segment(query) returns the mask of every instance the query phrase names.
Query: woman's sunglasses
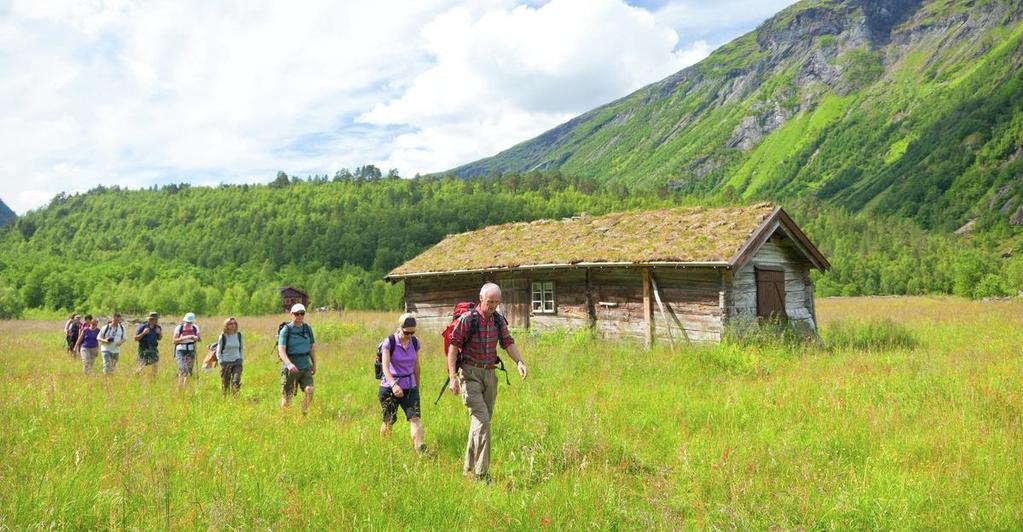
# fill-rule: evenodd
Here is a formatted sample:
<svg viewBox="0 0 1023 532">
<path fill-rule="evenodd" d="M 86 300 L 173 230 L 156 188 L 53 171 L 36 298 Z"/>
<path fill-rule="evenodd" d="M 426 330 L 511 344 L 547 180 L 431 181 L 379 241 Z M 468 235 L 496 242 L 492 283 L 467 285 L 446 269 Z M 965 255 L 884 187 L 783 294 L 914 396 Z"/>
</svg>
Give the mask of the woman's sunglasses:
<svg viewBox="0 0 1023 532">
<path fill-rule="evenodd" d="M 407 336 L 411 336 L 415 334 L 415 331 L 411 331 L 403 330 L 402 333 Z"/>
</svg>

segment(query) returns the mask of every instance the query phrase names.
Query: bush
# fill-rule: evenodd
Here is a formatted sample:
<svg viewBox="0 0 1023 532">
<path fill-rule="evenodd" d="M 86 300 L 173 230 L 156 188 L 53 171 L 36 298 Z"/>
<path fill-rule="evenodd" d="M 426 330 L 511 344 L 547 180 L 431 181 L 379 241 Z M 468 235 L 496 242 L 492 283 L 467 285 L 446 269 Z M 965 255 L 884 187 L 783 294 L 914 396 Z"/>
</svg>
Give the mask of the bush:
<svg viewBox="0 0 1023 532">
<path fill-rule="evenodd" d="M 886 351 L 900 349 L 913 349 L 917 344 L 916 339 L 906 327 L 889 319 L 881 319 L 862 322 L 841 321 L 832 324 L 822 330 L 822 334 L 825 344 L 832 349 L 850 349 L 876 351 Z"/>
<path fill-rule="evenodd" d="M 4 284 L 0 284 L 0 319 L 17 319 L 21 318 L 24 308 L 20 294 L 14 287 Z"/>
</svg>

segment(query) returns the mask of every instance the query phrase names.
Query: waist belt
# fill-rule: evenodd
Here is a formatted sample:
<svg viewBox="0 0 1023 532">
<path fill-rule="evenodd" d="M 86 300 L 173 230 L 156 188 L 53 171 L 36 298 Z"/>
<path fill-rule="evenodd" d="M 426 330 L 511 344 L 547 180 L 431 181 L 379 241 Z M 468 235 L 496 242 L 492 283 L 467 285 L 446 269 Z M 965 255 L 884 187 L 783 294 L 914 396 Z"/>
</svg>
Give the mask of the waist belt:
<svg viewBox="0 0 1023 532">
<path fill-rule="evenodd" d="M 196 350 L 195 349 L 195 344 L 193 341 L 192 343 L 188 343 L 178 344 L 176 345 L 177 350 L 192 351 Z"/>
<path fill-rule="evenodd" d="M 305 353 L 293 354 L 289 353 L 286 355 L 290 358 L 299 357 L 307 357 L 311 354 L 309 353 Z"/>
<path fill-rule="evenodd" d="M 478 363 L 467 359 L 463 359 L 461 364 L 465 365 L 480 369 L 495 369 L 498 367 L 497 364 L 488 364 Z"/>
</svg>

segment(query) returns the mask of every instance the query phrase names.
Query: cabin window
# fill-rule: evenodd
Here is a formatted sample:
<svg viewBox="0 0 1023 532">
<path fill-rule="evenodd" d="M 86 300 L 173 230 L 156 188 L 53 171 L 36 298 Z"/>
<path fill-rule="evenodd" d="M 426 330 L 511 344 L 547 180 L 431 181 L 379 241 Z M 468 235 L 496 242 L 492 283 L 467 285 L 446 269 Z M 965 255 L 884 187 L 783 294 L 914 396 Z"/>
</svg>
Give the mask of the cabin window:
<svg viewBox="0 0 1023 532">
<path fill-rule="evenodd" d="M 536 314 L 552 314 L 556 313 L 555 304 L 554 282 L 548 281 L 542 282 L 532 282 L 532 312 Z"/>
<path fill-rule="evenodd" d="M 757 299 L 757 315 L 764 318 L 783 319 L 787 317 L 785 309 L 785 271 L 755 268 Z"/>
</svg>

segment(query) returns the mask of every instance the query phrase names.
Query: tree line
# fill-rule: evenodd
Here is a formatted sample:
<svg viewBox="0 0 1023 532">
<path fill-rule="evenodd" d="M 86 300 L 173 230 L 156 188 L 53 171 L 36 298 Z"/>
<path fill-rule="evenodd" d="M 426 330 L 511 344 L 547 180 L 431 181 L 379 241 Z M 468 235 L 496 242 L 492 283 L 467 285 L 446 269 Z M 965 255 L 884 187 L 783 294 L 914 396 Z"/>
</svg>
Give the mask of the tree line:
<svg viewBox="0 0 1023 532">
<path fill-rule="evenodd" d="M 402 287 L 381 280 L 385 273 L 449 235 L 501 223 L 677 205 L 724 205 L 735 201 L 724 195 L 696 198 L 667 190 L 638 191 L 554 172 L 494 175 L 462 180 L 447 175 L 401 179 L 395 170 L 385 173 L 369 165 L 328 175 L 297 178 L 281 173 L 269 184 L 198 187 L 181 184 L 136 190 L 102 186 L 83 194 L 58 194 L 43 208 L 28 213 L 0 231 L 0 316 L 15 317 L 27 308 L 60 310 L 115 309 L 130 313 L 191 311 L 204 314 L 263 314 L 279 311 L 279 286 L 290 285 L 309 292 L 312 305 L 353 309 L 397 309 L 402 305 Z M 1001 258 L 1004 235 L 988 231 L 965 238 L 925 231 L 909 221 L 853 213 L 810 199 L 787 201 L 784 205 L 833 263 L 834 270 L 816 279 L 818 295 L 955 294 L 972 297 L 1013 294 L 1023 287 L 1023 265 L 1018 258 Z"/>
</svg>

